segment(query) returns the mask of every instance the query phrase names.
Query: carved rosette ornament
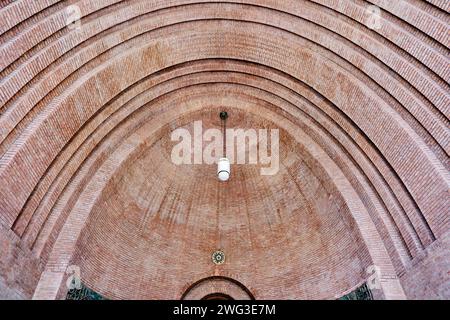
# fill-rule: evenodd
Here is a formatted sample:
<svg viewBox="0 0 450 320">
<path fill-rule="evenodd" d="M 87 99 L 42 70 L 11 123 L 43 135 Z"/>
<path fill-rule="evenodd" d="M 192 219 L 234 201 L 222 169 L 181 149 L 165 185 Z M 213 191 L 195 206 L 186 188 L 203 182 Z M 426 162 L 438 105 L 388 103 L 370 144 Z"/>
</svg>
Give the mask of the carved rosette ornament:
<svg viewBox="0 0 450 320">
<path fill-rule="evenodd" d="M 225 261 L 225 253 L 221 250 L 216 250 L 212 255 L 212 260 L 214 264 L 219 265 L 223 264 Z"/>
</svg>

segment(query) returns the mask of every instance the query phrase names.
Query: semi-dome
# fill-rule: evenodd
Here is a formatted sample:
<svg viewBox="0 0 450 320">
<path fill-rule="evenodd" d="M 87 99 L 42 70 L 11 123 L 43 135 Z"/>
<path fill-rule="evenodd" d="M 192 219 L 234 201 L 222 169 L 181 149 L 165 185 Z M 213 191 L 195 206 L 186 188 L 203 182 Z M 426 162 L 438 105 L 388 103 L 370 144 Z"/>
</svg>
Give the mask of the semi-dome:
<svg viewBox="0 0 450 320">
<path fill-rule="evenodd" d="M 449 298 L 448 283 L 449 208 L 450 86 L 448 27 L 450 5 L 448 1 L 319 0 L 309 1 L 248 0 L 240 1 L 157 0 L 9 1 L 0 2 L 0 283 L 0 298 L 65 299 L 75 275 L 85 287 L 108 299 L 246 299 L 338 299 L 364 286 L 374 299 L 398 299 Z M 226 183 L 218 180 L 217 160 L 225 155 L 215 152 L 207 162 L 203 154 L 222 125 L 219 113 L 227 110 L 227 129 L 240 129 L 242 162 L 231 160 L 231 173 Z M 183 133 L 192 140 L 180 145 Z M 182 150 L 186 147 L 194 153 L 188 157 Z M 265 159 L 258 152 L 268 149 Z M 202 136 L 209 128 L 211 136 Z"/>
</svg>

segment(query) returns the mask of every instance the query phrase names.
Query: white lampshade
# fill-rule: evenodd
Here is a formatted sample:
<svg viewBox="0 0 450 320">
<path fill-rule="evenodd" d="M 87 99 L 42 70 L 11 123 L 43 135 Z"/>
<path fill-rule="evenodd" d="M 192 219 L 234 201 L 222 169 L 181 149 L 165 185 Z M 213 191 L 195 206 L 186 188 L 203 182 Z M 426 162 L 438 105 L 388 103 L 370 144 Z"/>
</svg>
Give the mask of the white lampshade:
<svg viewBox="0 0 450 320">
<path fill-rule="evenodd" d="M 218 162 L 218 177 L 220 181 L 225 181 L 229 180 L 230 174 L 230 161 L 226 158 L 220 158 Z"/>
</svg>

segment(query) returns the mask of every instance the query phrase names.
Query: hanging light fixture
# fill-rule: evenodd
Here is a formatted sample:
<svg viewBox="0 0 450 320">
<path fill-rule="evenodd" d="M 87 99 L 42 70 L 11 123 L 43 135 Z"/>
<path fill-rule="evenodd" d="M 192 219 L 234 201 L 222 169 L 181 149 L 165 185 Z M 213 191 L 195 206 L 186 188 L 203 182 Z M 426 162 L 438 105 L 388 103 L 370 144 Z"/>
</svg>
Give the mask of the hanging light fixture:
<svg viewBox="0 0 450 320">
<path fill-rule="evenodd" d="M 218 168 L 217 172 L 219 180 L 221 181 L 225 181 L 229 180 L 230 174 L 230 162 L 228 158 L 226 158 L 226 121 L 228 117 L 228 116 L 227 112 L 223 111 L 220 114 L 220 118 L 222 122 L 223 126 L 223 153 L 222 157 L 218 161 Z"/>
</svg>

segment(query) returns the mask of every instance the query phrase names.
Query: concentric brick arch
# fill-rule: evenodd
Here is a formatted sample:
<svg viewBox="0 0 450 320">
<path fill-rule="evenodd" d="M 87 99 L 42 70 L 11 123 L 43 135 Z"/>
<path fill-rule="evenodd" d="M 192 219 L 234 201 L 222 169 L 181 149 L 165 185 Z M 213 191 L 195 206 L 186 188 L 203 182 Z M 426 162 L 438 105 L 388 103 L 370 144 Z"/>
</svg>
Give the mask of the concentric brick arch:
<svg viewBox="0 0 450 320">
<path fill-rule="evenodd" d="M 162 129 L 161 124 L 168 121 L 167 115 L 162 115 L 164 122 L 158 117 L 147 123 L 125 141 L 122 146 L 113 152 L 121 157 L 113 156 L 109 158 L 91 179 L 90 183 L 86 187 L 71 210 L 73 215 L 67 219 L 74 219 L 68 222 L 61 232 L 50 256 L 49 265 L 54 266 L 67 265 L 71 256 L 67 256 L 65 252 L 72 252 L 69 248 L 69 243 L 75 249 L 76 242 L 72 240 L 75 234 L 79 234 L 83 228 L 90 230 L 89 224 L 85 225 L 88 214 L 107 199 L 106 195 L 110 193 L 117 181 L 121 181 L 122 174 L 140 155 L 145 152 L 145 148 L 152 145 L 152 141 L 157 141 L 160 134 L 154 134 Z M 329 178 L 337 192 L 336 197 L 344 197 L 345 206 L 341 213 L 345 219 L 346 212 L 353 213 L 357 212 L 366 217 L 355 217 L 356 222 L 368 230 L 365 236 L 369 235 L 372 239 L 378 237 L 377 233 L 361 202 L 357 200 L 356 193 L 348 183 L 342 180 L 343 176 L 339 174 L 339 170 L 327 156 L 317 150 L 314 142 L 298 128 L 285 124 L 279 126 L 297 138 L 299 143 L 305 143 L 304 148 L 308 154 L 302 154 L 302 158 L 312 167 L 318 165 L 322 167 L 321 175 L 329 175 L 334 172 Z M 246 111 L 248 116 L 259 109 L 264 102 L 249 104 L 242 98 L 233 100 L 231 91 L 221 90 L 214 90 L 218 92 L 228 92 L 222 97 L 218 94 L 218 98 L 222 98 L 222 106 L 230 110 L 238 106 Z M 381 267 L 386 275 L 394 272 L 391 263 L 384 264 L 383 259 L 388 259 L 384 250 L 377 252 L 375 244 L 366 239 L 368 247 L 372 247 L 369 254 L 373 255 L 369 259 Z M 190 96 L 190 100 L 183 105 L 188 110 L 192 108 L 200 110 L 205 105 L 210 103 L 209 90 L 203 90 L 202 95 L 203 99 L 198 102 L 191 88 L 189 96 L 186 92 L 178 92 L 183 97 Z M 171 100 L 164 104 L 165 110 L 180 102 Z M 264 113 L 272 119 L 280 120 L 276 115 L 268 111 Z M 48 269 L 48 275 L 54 281 L 54 267 Z M 172 110 L 171 116 L 175 119 L 180 116 L 178 110 Z M 102 220 L 106 218 L 103 214 L 103 218 L 97 217 L 93 220 Z M 318 164 L 314 164 L 316 158 L 321 159 Z M 107 296 L 99 286 L 98 291 Z M 394 291 L 386 292 L 393 295 L 398 294 Z M 160 103 L 154 103 L 153 108 L 157 107 Z M 96 287 L 96 283 L 92 283 L 91 287 Z M 362 250 L 361 255 L 368 254 Z M 225 96 L 228 101 L 223 103 Z M 164 135 L 168 137 L 167 131 Z M 378 245 L 381 239 L 377 240 Z M 118 158 L 123 159 L 118 162 Z M 97 231 L 87 231 L 91 233 Z M 85 255 L 82 260 L 86 260 Z M 61 278 L 64 273 L 60 273 Z M 342 287 L 342 291 L 347 289 Z"/>
<path fill-rule="evenodd" d="M 386 298 L 401 297 L 404 289 L 410 298 L 424 294 L 410 287 L 409 276 L 427 251 L 439 246 L 448 233 L 449 71 L 446 67 L 448 8 L 443 2 L 401 2 L 386 5 L 383 1 L 342 1 L 336 6 L 333 1 L 264 1 L 231 2 L 185 1 L 36 1 L 32 7 L 21 0 L 5 6 L 0 12 L 2 23 L 0 119 L 0 179 L 6 187 L 0 190 L 1 227 L 9 232 L 7 240 L 21 247 L 29 265 L 41 266 L 17 290 L 23 297 L 55 298 L 63 283 L 65 267 L 74 261 L 87 235 L 103 231 L 88 223 L 91 212 L 119 181 L 139 155 L 172 125 L 186 121 L 193 110 L 214 110 L 224 106 L 254 115 L 263 112 L 262 117 L 284 130 L 298 153 L 316 178 L 344 202 L 345 213 L 358 227 L 351 233 L 361 241 L 360 255 L 371 257 L 360 266 L 372 263 L 381 267 L 384 274 L 383 293 Z M 83 15 L 79 30 L 65 27 L 68 4 L 78 4 Z M 382 13 L 379 30 L 367 28 L 370 4 L 379 5 Z M 363 279 L 359 276 L 338 288 L 331 288 L 322 297 L 329 298 L 349 290 Z M 293 293 L 295 297 L 307 297 L 313 290 L 307 294 Z M 91 283 L 101 292 L 101 284 Z"/>
</svg>

